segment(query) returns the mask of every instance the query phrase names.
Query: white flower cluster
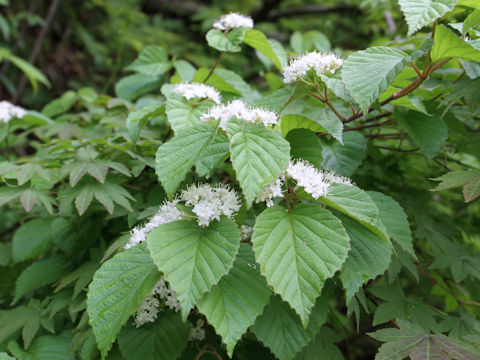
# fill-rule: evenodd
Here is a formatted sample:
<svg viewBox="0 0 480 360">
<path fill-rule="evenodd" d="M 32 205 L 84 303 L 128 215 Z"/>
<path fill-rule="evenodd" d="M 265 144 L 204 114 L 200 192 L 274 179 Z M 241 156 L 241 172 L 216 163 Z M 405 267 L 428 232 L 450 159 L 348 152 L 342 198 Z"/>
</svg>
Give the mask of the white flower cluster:
<svg viewBox="0 0 480 360">
<path fill-rule="evenodd" d="M 26 110 L 20 107 L 14 105 L 7 101 L 1 101 L 0 104 L 0 122 L 2 121 L 6 123 L 7 123 L 14 117 L 21 118 L 26 114 Z"/>
<path fill-rule="evenodd" d="M 202 115 L 201 120 L 203 122 L 207 122 L 211 120 L 220 120 L 219 127 L 226 131 L 227 123 L 232 117 L 254 123 L 262 122 L 266 126 L 272 125 L 277 123 L 277 115 L 273 112 L 260 108 L 251 107 L 241 100 L 234 100 L 226 105 L 218 105 L 211 108 L 208 113 Z"/>
<path fill-rule="evenodd" d="M 208 226 L 213 219 L 220 220 L 220 216 L 224 215 L 230 218 L 240 209 L 239 201 L 236 192 L 228 187 L 220 185 L 221 186 L 212 187 L 208 184 L 199 184 L 198 186 L 194 185 L 189 186 L 186 190 L 183 190 L 180 198 L 185 201 L 187 206 L 193 206 L 193 212 L 198 216 L 198 225 L 203 226 Z"/>
<path fill-rule="evenodd" d="M 310 193 L 316 200 L 317 198 L 328 195 L 328 189 L 332 183 L 340 183 L 352 186 L 351 180 L 327 171 L 319 171 L 309 163 L 303 160 L 298 160 L 295 162 L 290 162 L 286 170 L 286 174 L 295 180 L 296 180 L 298 186 L 304 187 L 306 192 Z"/>
<path fill-rule="evenodd" d="M 165 304 L 168 307 L 173 310 L 178 311 L 180 310 L 180 306 L 175 292 L 169 288 L 163 276 L 162 276 L 158 282 L 155 285 L 151 293 L 144 300 L 135 313 L 135 323 L 137 328 L 143 325 L 148 322 L 154 322 L 157 317 L 159 311 L 160 303 L 156 296 L 158 296 L 161 300 L 166 299 Z"/>
<path fill-rule="evenodd" d="M 254 228 L 250 226 L 245 225 L 241 225 L 240 230 L 241 234 L 241 238 L 242 240 L 246 240 L 250 238 L 252 235 Z"/>
<path fill-rule="evenodd" d="M 183 83 L 175 85 L 172 91 L 183 96 L 188 100 L 193 98 L 197 98 L 201 99 L 208 98 L 215 102 L 216 104 L 220 104 L 221 100 L 221 96 L 219 92 L 215 89 L 213 87 L 198 83 Z"/>
<path fill-rule="evenodd" d="M 309 70 L 314 69 L 317 75 L 334 73 L 333 72 L 343 64 L 343 60 L 339 58 L 333 53 L 326 54 L 314 51 L 306 54 L 290 61 L 289 65 L 284 70 L 284 83 L 287 84 L 294 82 L 306 75 Z"/>
<path fill-rule="evenodd" d="M 257 203 L 265 201 L 268 208 L 274 205 L 272 198 L 276 197 L 282 197 L 283 195 L 282 188 L 283 180 L 283 176 L 281 176 L 281 177 L 270 183 L 266 185 L 258 195 L 255 201 Z"/>
<path fill-rule="evenodd" d="M 193 341 L 198 340 L 196 341 L 201 341 L 205 339 L 205 333 L 204 324 L 205 324 L 203 319 L 198 319 L 196 325 L 197 326 L 192 327 L 189 336 L 189 341 Z"/>
<path fill-rule="evenodd" d="M 126 250 L 146 240 L 146 237 L 152 230 L 161 225 L 182 219 L 182 213 L 176 206 L 178 199 L 173 201 L 164 203 L 153 217 L 149 221 L 149 222 L 142 227 L 136 227 L 132 229 L 130 239 L 124 247 Z"/>
<path fill-rule="evenodd" d="M 221 31 L 228 30 L 234 28 L 243 27 L 252 28 L 254 27 L 254 23 L 252 18 L 236 13 L 229 13 L 222 16 L 219 20 L 214 23 L 213 27 L 218 30 L 223 30 Z"/>
</svg>

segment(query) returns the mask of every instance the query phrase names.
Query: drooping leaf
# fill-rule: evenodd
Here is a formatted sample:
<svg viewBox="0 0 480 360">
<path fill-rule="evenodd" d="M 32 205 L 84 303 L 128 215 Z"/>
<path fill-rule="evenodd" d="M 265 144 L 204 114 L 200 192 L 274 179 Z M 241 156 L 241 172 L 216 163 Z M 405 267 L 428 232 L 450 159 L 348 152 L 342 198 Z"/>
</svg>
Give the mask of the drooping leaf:
<svg viewBox="0 0 480 360">
<path fill-rule="evenodd" d="M 367 140 L 358 132 L 352 131 L 343 134 L 343 145 L 337 141 L 328 141 L 324 139 L 321 139 L 322 143 L 323 167 L 344 176 L 351 176 L 366 156 L 366 150 Z"/>
<path fill-rule="evenodd" d="M 163 74 L 171 68 L 172 64 L 168 60 L 168 56 L 163 47 L 156 45 L 151 45 L 143 49 L 136 60 L 133 63 L 126 67 L 126 70 L 130 70 L 152 77 L 158 76 Z"/>
<path fill-rule="evenodd" d="M 306 329 L 302 327 L 302 323 L 297 315 L 280 296 L 276 295 L 270 297 L 270 302 L 266 307 L 262 315 L 258 317 L 254 325 L 251 329 L 258 339 L 273 352 L 279 360 L 289 360 L 295 357 L 295 355 L 311 341 L 320 330 L 322 325 L 326 320 L 326 316 L 329 310 L 327 300 L 324 296 L 318 298 L 310 316 L 308 327 Z"/>
<path fill-rule="evenodd" d="M 116 255 L 102 264 L 89 286 L 87 297 L 87 309 L 90 324 L 103 357 L 108 353 L 120 329 L 152 290 L 155 284 L 160 279 L 160 274 L 152 260 L 149 253 L 144 244 L 140 244 Z"/>
<path fill-rule="evenodd" d="M 195 163 L 200 158 L 202 154 L 213 141 L 216 133 L 216 128 L 208 124 L 203 124 L 190 129 L 187 129 L 159 147 L 156 154 L 156 164 L 155 169 L 161 183 L 169 197 L 172 198 L 177 188 Z"/>
<path fill-rule="evenodd" d="M 247 206 L 250 206 L 253 201 L 264 186 L 278 178 L 278 177 L 288 164 L 290 149 L 289 143 L 277 132 L 266 128 L 261 124 L 253 124 L 233 119 L 229 121 L 227 131 L 230 143 L 230 150 L 233 167 L 234 168 L 239 182 L 245 196 Z"/>
<path fill-rule="evenodd" d="M 480 51 L 459 37 L 453 32 L 443 25 L 439 25 L 436 29 L 434 37 L 434 42 L 431 53 L 432 60 L 437 61 L 445 58 L 456 57 L 472 60 L 480 63 Z"/>
<path fill-rule="evenodd" d="M 267 304 L 272 293 L 267 286 L 265 279 L 261 276 L 255 261 L 250 245 L 245 244 L 241 244 L 239 252 L 232 268 L 228 274 L 220 280 L 220 282 L 204 295 L 197 305 L 199 309 L 206 317 L 209 323 L 214 326 L 216 333 L 220 335 L 227 348 L 227 353 L 231 357 L 235 346 L 237 342 L 251 325 L 255 322 L 256 317 L 260 315 Z"/>
<path fill-rule="evenodd" d="M 311 309 L 323 286 L 326 279 L 332 277 L 345 261 L 349 247 L 349 239 L 340 221 L 329 212 L 318 204 L 308 204 L 300 203 L 290 212 L 278 205 L 268 208 L 257 217 L 252 239 L 253 249 L 261 271 L 276 293 L 280 294 L 300 316 L 303 327 L 307 326 Z"/>
<path fill-rule="evenodd" d="M 277 68 L 282 71 L 284 64 L 282 64 L 280 60 L 277 56 L 275 52 L 272 48 L 265 35 L 261 31 L 253 29 L 247 29 L 243 38 L 243 42 L 252 47 L 256 49 L 265 55 L 268 59 L 272 61 Z"/>
<path fill-rule="evenodd" d="M 351 249 L 340 273 L 340 277 L 346 292 L 347 304 L 363 283 L 384 273 L 389 266 L 392 253 L 392 249 L 390 245 L 381 238 L 356 221 L 342 215 L 339 215 L 350 239 Z"/>
<path fill-rule="evenodd" d="M 359 104 L 365 114 L 369 107 L 373 104 L 395 79 L 398 74 L 403 70 L 410 60 L 410 57 L 405 53 L 397 49 L 381 46 L 377 46 L 351 54 L 343 64 L 341 74 L 342 80 L 353 99 Z"/>
<path fill-rule="evenodd" d="M 127 326 L 123 328 L 118 337 L 118 341 L 121 352 L 125 356 L 127 360 L 134 360 L 138 359 L 147 360 L 176 360 L 180 355 L 184 348 L 187 344 L 191 327 L 190 322 L 182 322 L 180 314 L 170 311 L 159 313 L 157 320 L 153 325 L 144 325 L 139 328 L 132 326 Z"/>
<path fill-rule="evenodd" d="M 457 2 L 457 0 L 399 0 L 398 2 L 408 24 L 408 34 L 409 36 L 416 32 L 416 31 L 440 18 L 445 14 L 453 9 Z"/>
<path fill-rule="evenodd" d="M 176 294 L 181 307 L 182 317 L 185 321 L 191 309 L 203 295 L 215 285 L 229 271 L 232 266 L 240 244 L 240 233 L 234 222 L 228 219 L 223 219 L 219 221 L 212 221 L 208 227 L 199 227 L 195 221 L 181 220 L 159 226 L 148 235 L 148 247 L 154 262 L 165 277 Z"/>
</svg>

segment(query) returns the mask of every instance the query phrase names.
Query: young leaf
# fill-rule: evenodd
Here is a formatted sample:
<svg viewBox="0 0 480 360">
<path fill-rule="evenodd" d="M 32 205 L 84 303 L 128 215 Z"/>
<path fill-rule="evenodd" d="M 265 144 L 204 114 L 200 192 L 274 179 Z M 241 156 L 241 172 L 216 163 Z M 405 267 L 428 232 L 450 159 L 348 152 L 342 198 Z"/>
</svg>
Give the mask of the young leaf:
<svg viewBox="0 0 480 360">
<path fill-rule="evenodd" d="M 412 35 L 416 31 L 440 18 L 445 14 L 453 9 L 457 2 L 457 0 L 399 0 L 398 2 L 408 24 L 408 36 Z"/>
<path fill-rule="evenodd" d="M 263 187 L 277 178 L 287 165 L 289 160 L 290 147 L 288 142 L 278 133 L 264 127 L 263 124 L 252 124 L 232 119 L 229 121 L 227 131 L 230 143 L 230 149 L 232 164 L 245 197 L 248 208 Z"/>
<path fill-rule="evenodd" d="M 278 205 L 268 208 L 257 217 L 252 240 L 254 252 L 262 273 L 273 288 L 298 314 L 304 327 L 307 326 L 311 309 L 326 280 L 334 275 L 346 259 L 349 248 L 349 239 L 340 221 L 329 212 L 318 204 L 307 204 L 301 203 L 289 211 Z"/>
<path fill-rule="evenodd" d="M 151 45 L 143 49 L 136 60 L 131 64 L 124 69 L 133 71 L 152 77 L 162 75 L 170 69 L 172 65 L 168 60 L 168 56 L 163 47 L 155 45 Z"/>
<path fill-rule="evenodd" d="M 359 104 L 364 114 L 368 109 L 380 96 L 383 91 L 387 90 L 389 84 L 393 82 L 398 74 L 403 70 L 410 60 L 410 57 L 405 53 L 396 49 L 383 46 L 377 46 L 351 54 L 343 64 L 341 74 L 342 80 L 353 99 Z"/>
<path fill-rule="evenodd" d="M 214 29 L 209 30 L 206 35 L 206 39 L 209 46 L 214 48 L 220 51 L 231 52 L 237 52 L 241 51 L 241 47 L 239 46 L 244 38 L 246 27 L 239 27 L 238 28 L 234 28 L 226 34 L 220 30 Z"/>
<path fill-rule="evenodd" d="M 456 57 L 472 60 L 480 63 L 480 51 L 472 46 L 464 40 L 460 38 L 453 32 L 443 25 L 438 25 L 435 31 L 434 42 L 431 52 L 431 57 L 434 62 L 445 58 Z"/>
<path fill-rule="evenodd" d="M 212 288 L 229 270 L 232 266 L 240 244 L 240 233 L 234 222 L 228 219 L 223 219 L 219 221 L 214 221 L 207 227 L 199 227 L 195 221 L 180 220 L 161 225 L 152 231 L 148 236 L 148 246 L 152 259 L 176 293 L 181 306 L 182 319 L 186 320 L 191 309 L 202 296 L 206 292 Z"/>
<path fill-rule="evenodd" d="M 167 99 L 166 108 L 166 113 L 169 122 L 176 135 L 178 134 L 186 129 L 196 127 L 201 124 L 200 119 L 201 115 L 207 111 L 214 103 L 210 101 L 204 101 L 196 106 L 192 106 L 181 94 L 172 93 Z"/>
<path fill-rule="evenodd" d="M 220 282 L 204 295 L 197 305 L 199 309 L 206 317 L 209 323 L 214 326 L 216 333 L 222 336 L 222 340 L 226 344 L 229 357 L 231 357 L 235 346 L 237 342 L 247 330 L 255 321 L 256 317 L 260 315 L 267 304 L 271 295 L 271 291 L 267 286 L 265 279 L 261 275 L 255 263 L 254 256 L 250 245 L 245 244 L 241 244 L 239 252 L 232 268 L 228 274 L 220 280 Z"/>
<path fill-rule="evenodd" d="M 160 279 L 160 274 L 152 260 L 149 253 L 144 244 L 140 244 L 114 256 L 100 267 L 89 286 L 87 297 L 87 309 L 90 324 L 103 358 L 107 355 L 121 328 L 142 302 L 147 295 L 151 292 L 155 284 Z"/>
<path fill-rule="evenodd" d="M 290 360 L 303 348 L 311 341 L 320 330 L 325 321 L 329 309 L 327 299 L 323 296 L 318 298 L 313 308 L 308 326 L 306 329 L 302 327 L 302 323 L 296 313 L 277 295 L 270 297 L 270 302 L 266 307 L 262 315 L 258 317 L 254 325 L 251 329 L 258 339 L 272 351 L 279 360 Z"/>
<path fill-rule="evenodd" d="M 392 249 L 390 245 L 381 238 L 367 229 L 367 228 L 355 221 L 342 215 L 339 215 L 346 230 L 350 238 L 351 249 L 340 273 L 340 277 L 346 292 L 347 304 L 363 283 L 384 273 L 389 266 L 392 253 Z"/>
<path fill-rule="evenodd" d="M 170 199 L 172 198 L 177 188 L 184 179 L 186 175 L 208 146 L 212 143 L 216 133 L 216 129 L 213 125 L 203 124 L 190 129 L 187 129 L 159 147 L 156 154 L 156 164 L 155 168 L 157 175 Z"/>
<path fill-rule="evenodd" d="M 190 322 L 182 322 L 180 315 L 171 311 L 167 311 L 159 314 L 158 318 L 153 325 L 147 325 L 137 328 L 131 325 L 123 328 L 118 337 L 118 341 L 121 352 L 125 356 L 127 360 L 134 360 L 138 359 L 147 360 L 176 360 L 180 355 L 187 344 L 191 327 Z"/>
</svg>

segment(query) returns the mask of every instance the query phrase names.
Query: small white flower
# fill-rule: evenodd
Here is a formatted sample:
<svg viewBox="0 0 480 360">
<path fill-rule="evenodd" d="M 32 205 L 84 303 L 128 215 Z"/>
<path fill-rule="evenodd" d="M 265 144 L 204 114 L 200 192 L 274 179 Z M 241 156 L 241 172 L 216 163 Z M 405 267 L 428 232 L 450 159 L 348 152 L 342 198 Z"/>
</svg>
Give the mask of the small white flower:
<svg viewBox="0 0 480 360">
<path fill-rule="evenodd" d="M 194 341 L 196 340 L 201 341 L 205 338 L 204 321 L 203 319 L 198 319 L 196 325 L 197 326 L 192 327 L 189 336 L 189 341 Z"/>
<path fill-rule="evenodd" d="M 224 14 L 219 20 L 214 23 L 213 27 L 218 30 L 228 30 L 233 28 L 242 27 L 253 28 L 254 24 L 253 19 L 247 16 L 242 15 L 238 13 L 230 13 L 228 14 Z"/>
<path fill-rule="evenodd" d="M 283 177 L 279 178 L 273 182 L 266 185 L 258 195 L 255 201 L 257 203 L 265 201 L 268 208 L 274 205 L 273 200 L 271 200 L 275 197 L 283 197 L 282 186 L 283 181 L 282 183 Z"/>
<path fill-rule="evenodd" d="M 135 313 L 135 322 L 137 328 L 143 325 L 148 322 L 154 322 L 157 317 L 159 310 L 159 301 L 152 295 L 148 295 L 144 300 Z"/>
<path fill-rule="evenodd" d="M 176 206 L 179 200 L 172 200 L 174 201 L 164 203 L 153 217 L 142 227 L 136 227 L 132 229 L 130 239 L 124 247 L 126 250 L 146 240 L 147 235 L 154 229 L 159 226 L 163 224 L 169 223 L 174 221 L 182 219 L 183 214 Z"/>
<path fill-rule="evenodd" d="M 314 69 L 317 75 L 326 74 L 331 74 L 343 64 L 343 60 L 332 53 L 326 54 L 314 51 L 291 60 L 288 66 L 284 70 L 284 83 L 287 84 L 294 82 L 306 75 L 309 70 Z"/>
<path fill-rule="evenodd" d="M 187 189 L 182 191 L 180 198 L 184 201 L 187 206 L 193 206 L 192 211 L 198 216 L 198 225 L 207 227 L 212 220 L 220 220 L 221 214 L 230 218 L 240 209 L 239 201 L 235 191 L 225 186 L 212 187 L 207 184 L 200 184 L 198 185 L 190 185 Z"/>
<path fill-rule="evenodd" d="M 273 112 L 260 108 L 251 107 L 241 100 L 234 100 L 226 105 L 221 104 L 213 107 L 206 113 L 202 115 L 201 120 L 203 122 L 207 122 L 211 120 L 219 120 L 219 127 L 226 131 L 227 123 L 232 117 L 249 122 L 256 123 L 261 122 L 266 126 L 277 124 L 277 115 Z"/>
<path fill-rule="evenodd" d="M 21 118 L 27 113 L 26 110 L 20 107 L 14 105 L 7 101 L 1 101 L 0 104 L 0 121 L 7 123 L 14 117 Z"/>
<path fill-rule="evenodd" d="M 241 234 L 241 238 L 242 240 L 246 240 L 250 238 L 252 235 L 254 229 L 253 228 L 253 227 L 245 225 L 241 225 L 240 230 Z"/>
<path fill-rule="evenodd" d="M 286 174 L 295 180 L 296 180 L 298 186 L 304 187 L 306 192 L 310 193 L 315 199 L 327 195 L 330 184 L 324 177 L 322 173 L 320 172 L 310 164 L 303 160 L 298 160 L 295 162 L 290 162 L 286 170 Z"/>
<path fill-rule="evenodd" d="M 175 85 L 172 91 L 181 95 L 188 100 L 194 98 L 203 99 L 207 98 L 213 100 L 216 104 L 220 104 L 221 100 L 221 96 L 219 92 L 215 89 L 213 87 L 198 83 L 183 83 Z"/>
</svg>

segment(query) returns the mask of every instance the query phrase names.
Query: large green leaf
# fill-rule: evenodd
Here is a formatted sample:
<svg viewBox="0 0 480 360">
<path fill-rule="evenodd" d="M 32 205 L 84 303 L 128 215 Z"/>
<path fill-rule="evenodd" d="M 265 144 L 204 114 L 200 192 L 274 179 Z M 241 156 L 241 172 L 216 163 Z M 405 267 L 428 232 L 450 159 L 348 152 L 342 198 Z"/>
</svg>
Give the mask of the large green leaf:
<svg viewBox="0 0 480 360">
<path fill-rule="evenodd" d="M 62 256 L 58 255 L 54 255 L 34 262 L 24 270 L 22 272 L 17 279 L 15 285 L 15 295 L 12 303 L 16 303 L 20 299 L 27 293 L 40 287 L 54 282 L 60 279 L 68 271 L 68 264 Z"/>
<path fill-rule="evenodd" d="M 453 9 L 457 2 L 457 0 L 399 0 L 398 2 L 408 24 L 408 34 L 409 36 L 426 25 L 431 23 Z"/>
<path fill-rule="evenodd" d="M 330 134 L 338 141 L 343 144 L 343 124 L 341 120 L 335 114 L 330 108 L 323 108 L 318 111 L 318 118 L 314 120 L 321 125 L 325 130 L 325 132 Z"/>
<path fill-rule="evenodd" d="M 384 273 L 389 266 L 392 252 L 392 248 L 388 243 L 359 223 L 344 215 L 339 215 L 350 238 L 351 249 L 340 273 L 340 277 L 346 292 L 347 304 L 363 283 Z"/>
<path fill-rule="evenodd" d="M 260 276 L 260 272 L 255 264 L 255 260 L 250 245 L 245 244 L 241 244 L 239 253 L 230 272 L 201 299 L 197 305 L 199 309 L 206 317 L 209 323 L 214 326 L 216 333 L 222 336 L 223 341 L 226 345 L 228 354 L 231 358 L 236 343 L 254 322 L 256 318 L 260 315 L 267 304 L 272 293 L 268 287 L 264 278 Z"/>
<path fill-rule="evenodd" d="M 307 326 L 311 309 L 325 282 L 329 278 L 341 267 L 347 256 L 349 245 L 349 239 L 340 221 L 319 204 L 307 204 L 301 203 L 289 211 L 278 205 L 268 208 L 258 216 L 254 229 L 252 240 L 254 252 L 262 273 L 273 288 L 299 315 L 303 325 Z"/>
<path fill-rule="evenodd" d="M 293 359 L 295 355 L 310 342 L 320 330 L 325 321 L 329 309 L 327 299 L 323 296 L 318 298 L 311 314 L 309 323 L 307 329 L 303 328 L 300 320 L 296 313 L 277 295 L 270 297 L 270 302 L 265 309 L 262 315 L 258 317 L 254 325 L 251 329 L 258 339 L 272 351 L 279 360 L 288 360 Z"/>
<path fill-rule="evenodd" d="M 244 38 L 246 28 L 242 27 L 238 27 L 233 29 L 226 34 L 220 30 L 214 29 L 209 30 L 206 35 L 206 39 L 209 46 L 214 48 L 220 51 L 231 52 L 237 52 L 241 51 L 241 47 L 239 46 Z"/>
<path fill-rule="evenodd" d="M 438 116 L 430 116 L 414 111 L 410 111 L 406 113 L 398 113 L 396 117 L 398 123 L 409 135 L 424 154 L 430 158 L 434 158 L 444 145 L 448 135 L 448 129 L 444 120 Z"/>
<path fill-rule="evenodd" d="M 444 26 L 439 24 L 436 29 L 434 37 L 434 43 L 431 52 L 432 61 L 435 61 L 451 57 L 458 57 L 475 61 L 480 63 L 480 51 L 469 44 L 459 37 L 453 32 Z"/>
<path fill-rule="evenodd" d="M 12 246 L 12 253 L 14 262 L 19 262 L 39 256 L 43 254 L 49 249 L 52 242 L 51 233 L 51 225 L 53 218 L 40 218 L 29 221 L 17 229 L 13 237 Z"/>
<path fill-rule="evenodd" d="M 292 86 L 286 86 L 277 90 L 270 94 L 263 96 L 260 100 L 255 103 L 255 106 L 261 107 L 277 113 L 288 103 L 292 96 L 294 92 L 295 88 Z"/>
<path fill-rule="evenodd" d="M 252 47 L 256 49 L 265 55 L 268 59 L 272 61 L 277 68 L 282 72 L 283 65 L 277 56 L 274 50 L 266 37 L 261 31 L 253 29 L 247 29 L 247 30 L 243 39 L 243 42 Z"/>
<path fill-rule="evenodd" d="M 171 68 L 172 64 L 168 60 L 168 56 L 164 49 L 160 46 L 156 45 L 151 45 L 142 50 L 137 59 L 130 65 L 125 70 L 131 70 L 151 77 L 158 76 L 163 74 Z"/>
<path fill-rule="evenodd" d="M 239 182 L 245 196 L 247 206 L 250 206 L 253 201 L 264 186 L 278 178 L 278 177 L 288 164 L 290 149 L 289 143 L 277 132 L 266 128 L 261 124 L 253 124 L 233 119 L 229 121 L 227 131 L 230 143 L 230 150 L 233 167 L 234 168 Z"/>
<path fill-rule="evenodd" d="M 402 71 L 409 62 L 410 58 L 407 54 L 397 49 L 381 46 L 373 47 L 354 53 L 347 58 L 342 67 L 342 79 L 348 91 L 353 98 L 360 106 L 364 113 L 379 98 L 381 93 L 387 89 L 389 84 L 393 82 L 398 74 Z"/>
<path fill-rule="evenodd" d="M 232 266 L 240 244 L 240 233 L 235 223 L 227 218 L 220 221 L 214 221 L 207 227 L 199 227 L 195 221 L 181 220 L 159 226 L 148 235 L 148 247 L 151 253 L 152 259 L 176 293 L 181 306 L 182 317 L 185 321 L 191 309 L 202 296 L 206 292 L 212 288 L 229 270 Z"/>
<path fill-rule="evenodd" d="M 364 136 L 358 132 L 352 131 L 343 134 L 343 145 L 337 141 L 329 141 L 322 139 L 322 143 L 323 167 L 344 176 L 351 176 L 364 159 L 366 155 L 367 142 Z"/>
<path fill-rule="evenodd" d="M 160 279 L 160 274 L 152 260 L 149 253 L 144 244 L 140 244 L 118 254 L 105 262 L 95 274 L 89 286 L 87 297 L 87 310 L 89 317 L 89 322 L 93 330 L 99 349 L 105 357 L 121 328 L 131 315 L 135 312 L 146 296 L 150 294 L 155 284 Z"/>
<path fill-rule="evenodd" d="M 283 136 L 287 136 L 289 132 L 295 129 L 301 128 L 310 130 L 314 132 L 327 132 L 325 128 L 324 128 L 318 123 L 311 119 L 301 115 L 292 114 L 288 114 L 281 117 L 281 121 L 280 126 Z"/>
<path fill-rule="evenodd" d="M 150 325 L 144 325 L 138 329 L 132 325 L 124 327 L 118 337 L 118 341 L 121 352 L 125 356 L 127 360 L 135 360 L 139 359 L 146 360 L 176 360 L 180 355 L 187 344 L 191 327 L 190 322 L 182 322 L 180 315 L 172 311 L 167 311 L 160 314 L 154 324 Z"/>
<path fill-rule="evenodd" d="M 290 144 L 291 150 L 291 155 L 293 159 L 302 159 L 307 161 L 313 165 L 318 169 L 321 169 L 322 165 L 322 151 L 320 139 L 316 135 L 315 133 L 309 130 L 299 128 L 301 129 L 295 129 L 289 132 L 286 138 Z"/>
<path fill-rule="evenodd" d="M 413 248 L 412 236 L 407 217 L 401 206 L 392 198 L 379 192 L 369 191 L 366 193 L 375 203 L 379 211 L 379 214 L 378 218 L 385 227 L 388 234 L 394 242 L 395 242 L 407 252 L 415 258 L 416 258 L 415 252 Z"/>
<path fill-rule="evenodd" d="M 313 341 L 305 347 L 295 356 L 295 360 L 344 360 L 342 353 L 334 343 L 342 340 L 342 338 L 330 328 L 324 325 Z"/>
<path fill-rule="evenodd" d="M 9 351 L 14 355 L 17 360 L 72 360 L 76 358 L 71 353 L 68 340 L 61 336 L 46 335 L 36 338 L 28 349 L 24 351 L 17 341 L 13 341 L 9 342 L 8 347 Z"/>
<path fill-rule="evenodd" d="M 168 98 L 166 105 L 166 113 L 169 122 L 176 135 L 177 134 L 189 128 L 195 127 L 201 124 L 200 119 L 201 115 L 206 112 L 214 103 L 210 101 L 204 101 L 195 106 L 191 105 L 181 94 L 171 93 Z"/>
<path fill-rule="evenodd" d="M 205 150 L 212 142 L 216 133 L 216 128 L 208 124 L 202 124 L 193 128 L 187 129 L 159 147 L 156 154 L 156 166 L 155 168 L 157 175 L 169 197 L 172 198 L 177 188 L 184 179 L 186 175 Z"/>
<path fill-rule="evenodd" d="M 215 168 L 228 158 L 229 150 L 229 143 L 227 138 L 223 136 L 217 136 L 211 144 L 209 145 L 195 164 L 197 174 L 202 177 L 208 177 Z"/>
</svg>

